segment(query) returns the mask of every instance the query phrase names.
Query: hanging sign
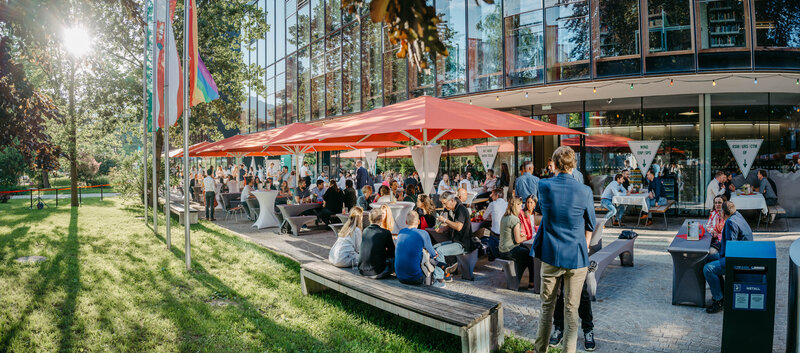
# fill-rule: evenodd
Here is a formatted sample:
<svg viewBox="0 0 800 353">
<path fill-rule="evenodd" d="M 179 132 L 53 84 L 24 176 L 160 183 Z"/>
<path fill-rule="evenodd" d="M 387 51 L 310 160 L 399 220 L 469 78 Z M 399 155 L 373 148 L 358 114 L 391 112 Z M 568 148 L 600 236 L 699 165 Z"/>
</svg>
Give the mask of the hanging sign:
<svg viewBox="0 0 800 353">
<path fill-rule="evenodd" d="M 748 140 L 727 140 L 730 149 L 744 177 L 747 177 L 753 162 L 758 153 L 764 139 L 750 139 Z"/>
<path fill-rule="evenodd" d="M 378 154 L 378 151 L 367 151 L 369 152 L 364 152 L 366 167 L 371 174 L 375 175 L 376 171 Z"/>
<path fill-rule="evenodd" d="M 644 177 L 651 166 L 651 164 L 657 153 L 658 149 L 661 144 L 662 140 L 650 140 L 646 141 L 628 141 L 629 146 L 641 172 L 643 177 Z"/>
<path fill-rule="evenodd" d="M 494 163 L 500 146 L 498 145 L 487 145 L 485 146 L 476 146 L 476 149 L 483 166 L 484 170 L 492 169 Z"/>
<path fill-rule="evenodd" d="M 442 145 L 424 145 L 417 148 L 410 148 L 413 163 L 419 175 L 423 190 L 426 194 L 430 194 L 432 191 L 434 181 L 438 172 L 440 159 L 442 152 Z"/>
</svg>

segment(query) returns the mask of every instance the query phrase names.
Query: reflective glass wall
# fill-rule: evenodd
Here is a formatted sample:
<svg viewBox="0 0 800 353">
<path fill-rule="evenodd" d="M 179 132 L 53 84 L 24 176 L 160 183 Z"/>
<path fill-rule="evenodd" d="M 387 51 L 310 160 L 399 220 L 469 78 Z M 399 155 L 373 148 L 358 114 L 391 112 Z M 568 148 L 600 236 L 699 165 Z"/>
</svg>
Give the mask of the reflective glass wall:
<svg viewBox="0 0 800 353">
<path fill-rule="evenodd" d="M 685 73 L 746 70 L 800 71 L 800 0 L 497 0 L 492 4 L 471 0 L 425 0 L 443 18 L 442 39 L 450 52 L 447 57 L 425 58 L 427 70 L 416 67 L 403 58 L 397 58 L 398 44 L 390 43 L 384 26 L 370 22 L 367 5 L 359 17 L 341 10 L 341 0 L 255 0 L 264 13 L 263 20 L 269 29 L 264 38 L 243 45 L 241 51 L 245 63 L 255 65 L 259 71 L 256 79 L 246 83 L 248 101 L 242 103 L 243 132 L 259 131 L 298 121 L 308 121 L 365 111 L 423 95 L 447 97 L 512 88 L 607 78 Z"/>
</svg>

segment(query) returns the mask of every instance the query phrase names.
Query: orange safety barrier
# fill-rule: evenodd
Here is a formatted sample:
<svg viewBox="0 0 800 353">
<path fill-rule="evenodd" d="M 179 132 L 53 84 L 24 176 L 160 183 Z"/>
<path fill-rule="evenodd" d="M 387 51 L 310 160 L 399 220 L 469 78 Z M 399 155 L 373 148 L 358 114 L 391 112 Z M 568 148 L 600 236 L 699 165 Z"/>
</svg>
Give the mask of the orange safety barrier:
<svg viewBox="0 0 800 353">
<path fill-rule="evenodd" d="M 44 191 L 56 191 L 71 190 L 71 186 L 66 188 L 61 188 L 39 189 L 27 189 L 23 190 L 5 191 L 0 191 L 0 194 L 11 193 L 33 192 Z M 78 189 L 84 189 L 100 187 L 110 186 L 110 184 L 99 184 L 101 185 L 85 186 L 79 186 Z"/>
</svg>

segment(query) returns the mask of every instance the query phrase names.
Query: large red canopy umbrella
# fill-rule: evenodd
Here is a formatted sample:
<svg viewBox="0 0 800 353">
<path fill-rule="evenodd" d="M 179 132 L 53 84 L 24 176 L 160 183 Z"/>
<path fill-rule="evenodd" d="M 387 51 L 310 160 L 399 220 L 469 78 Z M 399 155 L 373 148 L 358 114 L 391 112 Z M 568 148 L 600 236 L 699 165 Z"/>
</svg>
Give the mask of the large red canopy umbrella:
<svg viewBox="0 0 800 353">
<path fill-rule="evenodd" d="M 192 158 L 195 151 L 209 144 L 209 142 L 205 141 L 191 145 L 188 150 L 189 152 L 189 156 Z M 170 158 L 179 158 L 183 157 L 183 149 L 181 148 L 170 152 Z"/>
<path fill-rule="evenodd" d="M 463 147 L 453 149 L 449 151 L 443 152 L 443 155 L 457 156 L 474 155 L 478 153 L 476 146 L 492 146 L 496 145 L 499 146 L 497 153 L 514 153 L 514 144 L 509 140 L 500 140 L 498 141 L 491 141 L 487 143 L 479 143 L 474 145 Z"/>
<path fill-rule="evenodd" d="M 606 134 L 597 134 L 595 135 L 587 135 L 585 138 L 585 146 L 595 148 L 629 148 L 628 141 L 632 141 L 633 139 L 623 136 Z M 564 139 L 560 142 L 563 145 L 572 147 L 576 147 L 580 145 L 579 138 L 578 136 Z"/>
<path fill-rule="evenodd" d="M 209 144 L 198 149 L 194 152 L 194 156 L 199 157 L 232 157 L 255 156 L 265 156 L 269 154 L 260 152 L 232 152 L 228 147 L 234 145 L 245 139 L 250 135 L 236 135 L 231 137 Z M 190 150 L 190 156 L 192 156 L 192 152 Z"/>
<path fill-rule="evenodd" d="M 474 138 L 491 138 L 517 136 L 583 134 L 580 132 L 559 126 L 483 107 L 426 96 L 416 98 L 356 115 L 332 120 L 328 122 L 321 122 L 319 128 L 274 141 L 276 143 L 321 142 L 409 141 L 415 141 L 423 147 L 411 149 L 411 154 L 414 164 L 422 179 L 422 184 L 426 193 L 430 191 L 436 174 L 441 153 L 441 145 L 430 145 L 439 140 Z"/>
</svg>

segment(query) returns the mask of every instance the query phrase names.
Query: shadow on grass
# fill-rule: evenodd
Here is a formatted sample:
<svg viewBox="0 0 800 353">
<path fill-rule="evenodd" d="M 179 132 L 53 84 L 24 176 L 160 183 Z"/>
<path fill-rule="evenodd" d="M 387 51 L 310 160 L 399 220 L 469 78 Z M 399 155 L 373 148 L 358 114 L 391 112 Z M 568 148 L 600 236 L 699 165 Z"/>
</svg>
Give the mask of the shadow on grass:
<svg viewBox="0 0 800 353">
<path fill-rule="evenodd" d="M 33 294 L 26 308 L 18 321 L 12 324 L 0 338 L 0 351 L 8 351 L 11 343 L 33 311 L 38 307 L 44 304 L 47 295 L 51 293 L 60 286 L 67 294 L 63 302 L 56 305 L 60 319 L 57 326 L 61 334 L 59 351 L 71 351 L 73 347 L 72 336 L 75 309 L 78 295 L 81 287 L 79 273 L 78 208 L 64 208 L 71 213 L 67 237 L 63 242 L 59 251 L 53 258 L 43 263 L 39 269 L 36 281 L 28 284 Z"/>
</svg>

